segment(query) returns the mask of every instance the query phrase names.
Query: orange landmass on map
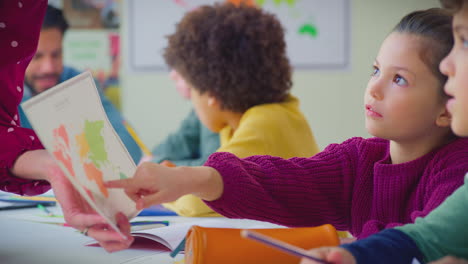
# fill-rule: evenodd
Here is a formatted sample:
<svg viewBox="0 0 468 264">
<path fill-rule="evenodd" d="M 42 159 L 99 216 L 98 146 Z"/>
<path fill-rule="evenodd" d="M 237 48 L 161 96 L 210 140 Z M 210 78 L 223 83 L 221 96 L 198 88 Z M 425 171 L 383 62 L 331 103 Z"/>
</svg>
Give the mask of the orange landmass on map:
<svg viewBox="0 0 468 264">
<path fill-rule="evenodd" d="M 86 141 L 85 134 L 83 133 L 76 136 L 76 140 L 79 147 L 79 155 L 81 159 L 86 158 L 88 153 L 90 149 L 88 142 Z"/>
<path fill-rule="evenodd" d="M 61 137 L 64 141 L 66 145 L 67 149 L 70 149 L 69 139 L 66 130 L 65 126 L 63 124 L 58 127 L 58 128 L 54 130 L 54 136 L 57 137 Z"/>
<path fill-rule="evenodd" d="M 75 177 L 75 176 L 71 159 L 71 157 L 63 152 L 63 149 L 60 149 L 55 151 L 54 150 L 53 154 L 57 160 L 61 161 L 66 168 L 73 177 Z"/>
<path fill-rule="evenodd" d="M 103 178 L 103 174 L 100 170 L 95 167 L 93 163 L 85 163 L 84 162 L 83 167 L 88 178 L 89 179 L 95 181 L 99 188 L 102 194 L 106 197 L 110 196 L 107 189 L 104 185 Z"/>
<path fill-rule="evenodd" d="M 74 178 L 75 176 L 72 163 L 71 156 L 65 151 L 69 151 L 69 142 L 68 135 L 67 133 L 64 125 L 60 125 L 58 128 L 53 130 L 53 132 L 54 138 L 58 139 L 58 144 L 54 147 L 55 149 L 54 153 L 53 154 L 57 160 L 61 161 L 68 171 Z M 63 143 L 65 143 L 65 147 L 64 145 Z"/>
</svg>

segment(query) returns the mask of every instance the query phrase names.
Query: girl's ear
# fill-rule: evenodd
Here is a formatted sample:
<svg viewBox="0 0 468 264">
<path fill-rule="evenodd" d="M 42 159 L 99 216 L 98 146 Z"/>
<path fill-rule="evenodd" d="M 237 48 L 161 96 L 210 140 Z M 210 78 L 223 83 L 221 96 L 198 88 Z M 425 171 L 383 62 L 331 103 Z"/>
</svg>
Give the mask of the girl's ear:
<svg viewBox="0 0 468 264">
<path fill-rule="evenodd" d="M 443 110 L 439 115 L 436 120 L 436 125 L 440 127 L 448 127 L 452 124 L 451 123 L 452 116 L 446 107 L 444 105 Z"/>
</svg>

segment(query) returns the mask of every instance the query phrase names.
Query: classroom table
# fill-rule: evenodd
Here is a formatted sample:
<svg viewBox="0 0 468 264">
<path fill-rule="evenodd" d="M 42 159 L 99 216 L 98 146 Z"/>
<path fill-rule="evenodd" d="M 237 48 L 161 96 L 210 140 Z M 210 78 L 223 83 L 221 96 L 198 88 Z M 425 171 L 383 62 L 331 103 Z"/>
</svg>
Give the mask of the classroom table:
<svg viewBox="0 0 468 264">
<path fill-rule="evenodd" d="M 39 223 L 30 220 L 32 219 L 24 220 L 30 216 L 37 218 L 37 215 L 46 214 L 37 208 L 30 208 L 28 209 L 0 210 L 0 264 L 51 264 L 55 263 L 76 264 L 80 263 L 92 264 L 96 263 L 103 264 L 111 263 L 126 264 L 170 264 L 183 264 L 183 255 L 179 255 L 174 259 L 170 257 L 168 251 L 159 251 L 152 249 L 145 249 L 132 247 L 122 251 L 112 253 L 108 253 L 101 247 L 84 246 L 94 240 L 81 234 L 74 228 L 61 226 L 53 224 Z M 202 219 L 206 220 L 208 218 L 194 218 L 174 216 L 153 216 L 150 220 L 167 220 L 172 223 L 178 222 L 195 221 Z M 243 227 L 261 226 L 275 228 L 280 226 L 258 221 L 248 220 L 240 220 L 228 219 L 225 221 L 235 221 Z M 50 209 L 54 214 L 61 214 L 60 208 L 57 206 Z M 139 219 L 148 220 L 148 217 L 139 217 Z"/>
<path fill-rule="evenodd" d="M 168 252 L 162 252 L 146 249 L 129 249 L 112 253 L 107 253 L 102 247 L 96 247 L 84 246 L 85 243 L 92 241 L 92 239 L 81 234 L 71 227 L 66 227 L 50 224 L 38 223 L 22 220 L 18 220 L 15 216 L 38 213 L 38 209 L 34 209 L 0 210 L 0 263 L 5 264 L 46 264 L 59 263 L 74 264 L 83 263 L 92 264 L 97 263 L 104 264 L 111 263 L 140 264 L 147 263 L 170 264 L 177 262 L 184 256 L 180 256 L 175 260 L 170 257 Z M 176 218 L 181 221 L 185 219 L 180 217 L 154 217 L 166 220 L 172 220 Z"/>
</svg>

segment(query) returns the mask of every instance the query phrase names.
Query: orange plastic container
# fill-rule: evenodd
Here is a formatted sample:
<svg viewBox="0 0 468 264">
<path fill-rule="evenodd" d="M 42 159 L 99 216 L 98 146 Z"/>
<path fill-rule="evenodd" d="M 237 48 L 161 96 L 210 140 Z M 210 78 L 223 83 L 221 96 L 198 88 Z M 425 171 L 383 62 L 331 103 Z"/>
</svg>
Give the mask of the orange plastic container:
<svg viewBox="0 0 468 264">
<path fill-rule="evenodd" d="M 299 258 L 254 241 L 241 237 L 241 229 L 217 228 L 208 228 L 197 226 L 193 226 L 189 231 L 186 238 L 185 253 L 185 264 L 280 264 L 299 263 Z M 329 224 L 316 227 L 294 228 L 264 229 L 251 229 L 257 232 L 305 249 L 310 249 L 325 246 L 338 246 L 340 242 L 335 228 Z"/>
</svg>

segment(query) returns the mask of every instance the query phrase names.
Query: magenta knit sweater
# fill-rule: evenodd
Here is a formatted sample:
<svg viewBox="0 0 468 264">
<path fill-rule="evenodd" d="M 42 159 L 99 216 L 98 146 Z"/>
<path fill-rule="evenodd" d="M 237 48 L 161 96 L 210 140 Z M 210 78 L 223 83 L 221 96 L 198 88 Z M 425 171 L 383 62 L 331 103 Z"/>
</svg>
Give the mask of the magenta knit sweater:
<svg viewBox="0 0 468 264">
<path fill-rule="evenodd" d="M 462 184 L 464 175 L 468 170 L 468 139 L 458 139 L 413 161 L 397 165 L 390 164 L 389 149 L 389 141 L 377 138 L 366 139 L 360 138 L 351 138 L 343 143 L 329 145 L 324 151 L 309 158 L 293 158 L 288 160 L 269 156 L 256 156 L 240 159 L 229 153 L 213 153 L 205 164 L 219 171 L 224 181 L 224 192 L 221 198 L 207 204 L 221 214 L 231 218 L 247 218 L 261 220 L 289 226 L 313 226 L 330 223 L 340 230 L 348 230 L 359 239 L 366 237 L 383 229 L 414 222 L 415 218 L 426 215 Z"/>
</svg>

